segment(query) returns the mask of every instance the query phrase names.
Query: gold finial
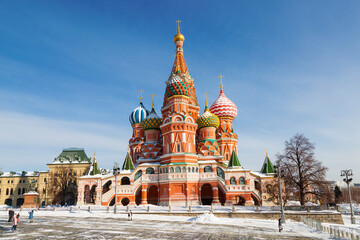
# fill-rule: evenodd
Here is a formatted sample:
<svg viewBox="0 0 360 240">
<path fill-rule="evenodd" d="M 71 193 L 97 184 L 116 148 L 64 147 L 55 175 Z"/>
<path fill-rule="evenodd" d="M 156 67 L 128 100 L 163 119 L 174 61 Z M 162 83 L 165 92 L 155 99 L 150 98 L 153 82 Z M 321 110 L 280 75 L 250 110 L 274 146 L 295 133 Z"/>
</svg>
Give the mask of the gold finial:
<svg viewBox="0 0 360 240">
<path fill-rule="evenodd" d="M 176 21 L 176 22 L 178 26 L 178 32 L 180 32 L 180 25 L 181 21 L 179 20 Z"/>
<path fill-rule="evenodd" d="M 96 160 L 96 149 L 94 152 L 94 160 Z"/>
<path fill-rule="evenodd" d="M 225 76 L 221 75 L 217 77 L 220 78 L 220 88 L 222 91 L 223 87 L 222 82 L 222 78 Z"/>
<path fill-rule="evenodd" d="M 205 107 L 208 107 L 207 97 L 208 93 L 204 93 L 205 97 Z"/>
<path fill-rule="evenodd" d="M 154 108 L 154 96 L 156 95 L 153 94 L 151 95 L 152 99 L 152 108 Z"/>
<path fill-rule="evenodd" d="M 184 42 L 185 38 L 180 32 L 180 25 L 181 21 L 179 20 L 176 21 L 176 22 L 178 26 L 178 31 L 176 35 L 174 37 L 174 42 L 177 43 L 175 42 L 180 41 Z"/>
<path fill-rule="evenodd" d="M 140 101 L 142 104 L 142 98 L 143 100 L 142 93 L 142 92 L 145 90 L 141 89 L 139 90 L 140 92 Z"/>
<path fill-rule="evenodd" d="M 268 149 L 266 149 L 266 157 L 268 157 Z"/>
</svg>

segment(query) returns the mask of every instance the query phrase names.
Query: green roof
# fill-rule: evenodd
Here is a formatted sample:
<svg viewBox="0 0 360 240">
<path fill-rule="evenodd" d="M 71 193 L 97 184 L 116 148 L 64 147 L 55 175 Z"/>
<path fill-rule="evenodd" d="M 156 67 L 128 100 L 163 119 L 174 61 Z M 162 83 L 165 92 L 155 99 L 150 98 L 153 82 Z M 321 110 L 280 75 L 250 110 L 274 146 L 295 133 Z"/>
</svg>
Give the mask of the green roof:
<svg viewBox="0 0 360 240">
<path fill-rule="evenodd" d="M 122 170 L 133 170 L 135 168 L 131 157 L 128 151 L 124 162 L 124 163 L 122 167 Z"/>
<path fill-rule="evenodd" d="M 94 156 L 92 164 L 90 168 L 89 176 L 90 175 L 96 175 L 101 173 L 101 171 L 96 160 L 96 157 L 94 153 Z"/>
<path fill-rule="evenodd" d="M 88 157 L 87 156 L 83 148 L 69 148 L 67 149 L 63 149 L 63 150 L 60 155 L 56 158 L 55 158 L 54 162 L 74 162 L 91 163 L 91 159 Z"/>
<path fill-rule="evenodd" d="M 230 161 L 229 162 L 228 166 L 229 168 L 234 167 L 241 167 L 241 165 L 237 155 L 235 151 L 236 150 L 233 150 Z"/>
<path fill-rule="evenodd" d="M 266 155 L 263 166 L 262 165 L 261 173 L 266 174 L 270 174 L 274 173 L 274 167 L 269 157 L 267 156 L 269 155 Z"/>
</svg>

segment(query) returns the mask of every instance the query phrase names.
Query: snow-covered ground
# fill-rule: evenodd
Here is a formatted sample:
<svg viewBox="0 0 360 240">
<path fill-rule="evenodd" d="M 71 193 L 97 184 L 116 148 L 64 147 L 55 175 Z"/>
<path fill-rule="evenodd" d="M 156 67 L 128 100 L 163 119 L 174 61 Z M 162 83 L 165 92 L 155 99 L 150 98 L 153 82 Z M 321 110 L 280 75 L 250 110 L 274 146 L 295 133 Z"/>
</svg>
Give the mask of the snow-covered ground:
<svg viewBox="0 0 360 240">
<path fill-rule="evenodd" d="M 96 230 L 97 234 L 102 232 L 106 239 L 114 238 L 112 234 L 121 234 L 122 238 L 132 239 L 133 237 L 151 239 L 167 239 L 181 239 L 183 233 L 186 239 L 217 239 L 221 237 L 223 239 L 250 239 L 245 237 L 250 236 L 254 239 L 329 239 L 331 235 L 316 230 L 301 223 L 288 220 L 283 226 L 284 230 L 280 234 L 278 231 L 278 222 L 274 220 L 246 219 L 240 218 L 218 218 L 210 213 L 200 213 L 195 217 L 176 216 L 151 214 L 140 214 L 138 211 L 143 208 L 131 208 L 134 213 L 134 222 L 127 222 L 127 214 L 124 212 L 125 208 L 120 208 L 120 213 L 114 214 L 103 209 L 94 207 L 92 211 L 80 210 L 74 207 L 72 212 L 65 208 L 57 208 L 56 211 L 39 211 L 35 212 L 35 224 L 31 225 L 26 220 L 28 215 L 26 209 L 21 212 L 21 221 L 17 233 L 9 231 L 11 225 L 5 221 L 8 214 L 6 211 L 0 211 L 0 223 L 4 231 L 2 237 L 9 239 L 28 238 L 27 230 L 31 231 L 34 237 L 39 236 L 44 236 L 58 238 L 60 233 L 65 231 L 76 239 L 82 239 L 86 238 L 86 232 Z M 141 235 L 142 227 L 152 234 Z M 158 211 L 165 211 L 167 207 L 159 207 Z M 156 206 L 151 206 L 151 208 L 156 208 Z M 203 206 L 200 210 L 204 211 Z M 123 236 L 126 231 L 126 237 Z"/>
</svg>

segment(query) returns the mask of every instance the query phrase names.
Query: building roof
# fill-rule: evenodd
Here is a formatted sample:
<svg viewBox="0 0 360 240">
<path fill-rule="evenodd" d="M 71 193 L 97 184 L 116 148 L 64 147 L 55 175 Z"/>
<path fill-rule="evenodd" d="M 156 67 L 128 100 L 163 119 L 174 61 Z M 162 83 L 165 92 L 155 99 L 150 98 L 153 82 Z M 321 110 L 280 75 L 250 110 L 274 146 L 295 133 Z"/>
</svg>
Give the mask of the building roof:
<svg viewBox="0 0 360 240">
<path fill-rule="evenodd" d="M 69 164 L 80 163 L 91 163 L 91 159 L 88 157 L 87 156 L 83 148 L 65 148 L 67 149 L 63 149 L 63 150 L 57 158 L 55 158 L 52 164 Z"/>
<path fill-rule="evenodd" d="M 39 171 L 31 171 L 29 172 L 25 171 L 19 172 L 12 171 L 8 172 L 0 172 L 0 177 L 32 177 L 39 176 Z"/>
</svg>

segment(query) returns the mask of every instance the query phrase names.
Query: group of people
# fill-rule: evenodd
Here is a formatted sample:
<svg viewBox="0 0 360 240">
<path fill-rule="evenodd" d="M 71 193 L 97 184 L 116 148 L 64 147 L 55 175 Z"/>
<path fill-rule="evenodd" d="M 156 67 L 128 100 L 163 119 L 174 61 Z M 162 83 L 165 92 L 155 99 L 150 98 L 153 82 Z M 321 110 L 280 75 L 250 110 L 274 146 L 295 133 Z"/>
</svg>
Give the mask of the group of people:
<svg viewBox="0 0 360 240">
<path fill-rule="evenodd" d="M 9 212 L 9 217 L 8 222 L 12 222 L 12 230 L 16 230 L 17 226 L 18 222 L 19 224 L 20 217 L 20 213 L 15 214 L 15 211 L 12 209 L 10 209 Z M 29 222 L 32 223 L 33 221 L 34 214 L 34 210 L 30 210 L 32 211 L 28 212 L 29 214 Z"/>
</svg>

